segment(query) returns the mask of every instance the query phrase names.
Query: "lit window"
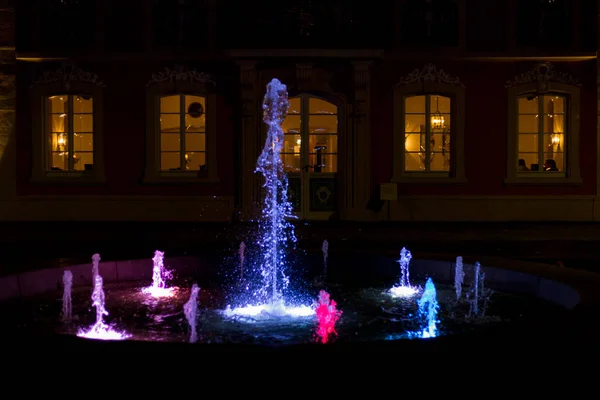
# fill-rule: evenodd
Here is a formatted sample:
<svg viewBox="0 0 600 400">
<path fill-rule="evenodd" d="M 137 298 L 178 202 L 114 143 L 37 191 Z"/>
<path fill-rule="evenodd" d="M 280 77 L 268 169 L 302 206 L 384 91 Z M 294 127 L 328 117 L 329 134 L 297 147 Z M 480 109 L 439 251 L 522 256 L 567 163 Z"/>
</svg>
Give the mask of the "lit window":
<svg viewBox="0 0 600 400">
<path fill-rule="evenodd" d="M 160 171 L 206 171 L 206 98 L 202 96 L 179 94 L 177 95 L 164 96 L 160 98 Z"/>
<path fill-rule="evenodd" d="M 92 171 L 94 163 L 94 105 L 92 96 L 83 95 L 63 94 L 46 97 L 46 130 L 47 134 L 46 149 L 46 171 L 53 172 Z"/>
<path fill-rule="evenodd" d="M 566 143 L 565 139 L 567 134 L 565 117 L 566 103 L 566 97 L 550 94 L 544 95 L 526 94 L 518 97 L 517 140 L 518 155 L 517 166 L 517 173 L 559 173 L 564 175 L 565 166 Z"/>
<path fill-rule="evenodd" d="M 403 169 L 407 172 L 446 172 L 451 170 L 451 98 L 437 95 L 406 96 L 404 110 L 405 164 Z"/>
</svg>

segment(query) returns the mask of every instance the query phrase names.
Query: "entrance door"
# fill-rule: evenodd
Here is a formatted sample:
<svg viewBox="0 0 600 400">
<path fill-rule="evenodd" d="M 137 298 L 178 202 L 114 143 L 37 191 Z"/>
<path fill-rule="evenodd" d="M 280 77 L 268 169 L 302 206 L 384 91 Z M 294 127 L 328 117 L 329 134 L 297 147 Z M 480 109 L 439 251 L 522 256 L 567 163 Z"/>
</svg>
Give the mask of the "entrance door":
<svg viewBox="0 0 600 400">
<path fill-rule="evenodd" d="M 282 154 L 283 164 L 289 180 L 289 193 L 296 215 L 303 219 L 328 219 L 337 208 L 336 187 L 336 175 L 338 171 L 338 107 L 334 104 L 317 97 L 306 95 L 289 98 L 290 104 L 287 116 L 283 124 L 284 138 L 284 149 Z"/>
</svg>

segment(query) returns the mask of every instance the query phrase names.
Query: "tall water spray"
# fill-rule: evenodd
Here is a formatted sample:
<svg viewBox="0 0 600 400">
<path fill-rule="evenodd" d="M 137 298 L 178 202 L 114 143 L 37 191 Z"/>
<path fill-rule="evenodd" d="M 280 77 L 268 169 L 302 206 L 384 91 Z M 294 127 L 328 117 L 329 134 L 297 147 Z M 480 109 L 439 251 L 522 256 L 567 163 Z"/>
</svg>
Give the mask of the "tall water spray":
<svg viewBox="0 0 600 400">
<path fill-rule="evenodd" d="M 424 327 L 419 335 L 422 338 L 432 338 L 437 336 L 437 324 L 438 322 L 437 317 L 439 306 L 437 299 L 437 294 L 435 286 L 431 278 L 428 278 L 421 298 L 417 302 L 420 316 L 424 321 Z"/>
<path fill-rule="evenodd" d="M 458 302 L 461 296 L 462 292 L 462 286 L 464 279 L 463 259 L 460 255 L 456 257 L 454 282 L 456 297 L 456 301 Z"/>
<path fill-rule="evenodd" d="M 244 272 L 245 252 L 246 246 L 243 240 L 240 244 L 238 251 L 239 259 L 240 277 L 240 281 L 243 280 Z"/>
<path fill-rule="evenodd" d="M 94 288 L 95 288 L 96 282 L 96 278 L 99 274 L 99 269 L 100 255 L 97 253 L 92 256 L 92 280 Z"/>
<path fill-rule="evenodd" d="M 283 270 L 285 263 L 285 252 L 289 243 L 296 241 L 293 226 L 288 222 L 288 218 L 292 217 L 292 205 L 288 198 L 288 181 L 280 154 L 284 144 L 284 135 L 281 125 L 286 117 L 289 105 L 286 85 L 274 78 L 267 86 L 267 90 L 263 102 L 263 120 L 268 126 L 267 136 L 263 150 L 258 159 L 256 171 L 261 173 L 264 179 L 264 199 L 260 229 L 261 229 L 259 243 L 262 257 L 261 272 L 263 279 L 263 285 L 260 291 L 264 301 L 275 307 L 283 306 L 283 293 L 289 281 Z"/>
<path fill-rule="evenodd" d="M 472 296 L 473 296 L 471 304 L 471 309 L 476 316 L 479 312 L 478 303 L 479 291 L 480 269 L 480 263 L 475 261 L 474 268 L 474 274 L 473 281 Z"/>
<path fill-rule="evenodd" d="M 415 288 L 410 285 L 409 272 L 409 268 L 412 257 L 411 252 L 404 247 L 400 250 L 400 258 L 398 262 L 400 266 L 400 278 L 399 285 L 395 286 L 390 289 L 390 292 L 393 297 L 409 297 L 413 295 L 417 292 L 417 288 Z"/>
<path fill-rule="evenodd" d="M 62 310 L 62 319 L 65 321 L 70 321 L 72 318 L 72 285 L 73 275 L 71 271 L 65 270 L 63 274 L 63 287 Z"/>
<path fill-rule="evenodd" d="M 193 284 L 190 294 L 190 298 L 184 305 L 184 313 L 190 327 L 190 335 L 189 342 L 194 344 L 197 340 L 197 299 L 200 289 L 197 284 Z"/>
<path fill-rule="evenodd" d="M 323 278 L 326 282 L 327 278 L 327 272 L 328 252 L 328 241 L 324 240 L 322 244 L 323 262 Z"/>
<path fill-rule="evenodd" d="M 103 279 L 99 274 L 95 276 L 94 283 L 94 287 L 91 298 L 92 298 L 92 305 L 96 310 L 96 322 L 88 331 L 80 329 L 77 336 L 94 339 L 111 340 L 120 340 L 125 339 L 130 336 L 125 333 L 114 330 L 104 322 L 104 316 L 109 314 L 105 307 L 105 293 L 103 289 Z"/>
</svg>

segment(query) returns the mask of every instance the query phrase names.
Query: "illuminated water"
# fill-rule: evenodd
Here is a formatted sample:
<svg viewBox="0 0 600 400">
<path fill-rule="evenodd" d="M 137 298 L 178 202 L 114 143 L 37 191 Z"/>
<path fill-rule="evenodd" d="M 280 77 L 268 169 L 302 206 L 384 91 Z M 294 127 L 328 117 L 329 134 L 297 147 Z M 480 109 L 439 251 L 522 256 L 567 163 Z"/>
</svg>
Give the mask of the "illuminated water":
<svg viewBox="0 0 600 400">
<path fill-rule="evenodd" d="M 246 246 L 243 240 L 240 244 L 238 251 L 239 259 L 240 279 L 241 282 L 244 278 L 244 272 L 245 252 Z"/>
<path fill-rule="evenodd" d="M 264 148 L 257 161 L 256 171 L 263 176 L 263 193 L 264 197 L 257 242 L 260 260 L 258 268 L 260 284 L 244 299 L 244 303 L 239 305 L 228 305 L 222 314 L 227 317 L 245 317 L 278 318 L 287 317 L 306 317 L 314 314 L 314 309 L 292 298 L 292 294 L 288 293 L 289 277 L 286 273 L 288 250 L 296 241 L 293 225 L 289 221 L 293 216 L 291 203 L 288 198 L 288 181 L 281 156 L 284 143 L 284 135 L 281 125 L 287 115 L 289 105 L 286 85 L 274 78 L 267 86 L 263 102 L 263 119 L 268 127 Z"/>
<path fill-rule="evenodd" d="M 398 285 L 393 286 L 390 290 L 390 294 L 394 297 L 410 297 L 418 293 L 419 289 L 420 288 L 411 286 L 409 276 L 409 268 L 412 255 L 410 251 L 403 247 L 400 252 L 400 258 L 398 262 L 400 266 L 400 281 Z"/>
<path fill-rule="evenodd" d="M 111 340 L 122 340 L 127 338 L 131 335 L 115 330 L 104 322 L 104 316 L 109 314 L 105 307 L 105 293 L 103 287 L 103 279 L 99 274 L 95 276 L 93 290 L 91 298 L 93 302 L 92 305 L 96 310 L 96 321 L 94 325 L 88 329 L 79 329 L 77 336 L 90 339 Z"/>
<path fill-rule="evenodd" d="M 63 288 L 62 309 L 62 313 L 61 313 L 63 321 L 70 321 L 72 317 L 72 285 L 73 275 L 71 271 L 65 270 L 63 274 Z"/>
<path fill-rule="evenodd" d="M 457 303 L 460 300 L 462 292 L 462 287 L 464 280 L 464 275 L 465 277 L 463 266 L 463 260 L 461 256 L 456 256 L 454 284 L 456 295 L 456 299 Z"/>
<path fill-rule="evenodd" d="M 92 256 L 92 282 L 95 286 L 96 281 L 96 278 L 99 274 L 99 269 L 100 255 L 97 253 Z"/>
<path fill-rule="evenodd" d="M 334 300 L 330 298 L 330 294 L 323 290 L 319 291 L 318 304 L 316 310 L 317 325 L 316 332 L 317 341 L 325 344 L 329 341 L 331 336 L 337 336 L 337 332 L 335 328 L 336 324 L 342 315 L 342 311 L 337 309 L 337 304 Z"/>
<path fill-rule="evenodd" d="M 155 298 L 170 297 L 173 295 L 174 287 L 167 287 L 167 281 L 172 278 L 172 274 L 164 265 L 164 253 L 156 249 L 153 259 L 152 285 L 142 289 L 142 293 L 148 294 Z"/>
<path fill-rule="evenodd" d="M 323 255 L 323 279 L 326 283 L 327 279 L 327 266 L 328 256 L 329 244 L 327 240 L 324 240 L 322 244 L 322 248 L 321 248 Z"/>
<path fill-rule="evenodd" d="M 189 342 L 194 344 L 197 340 L 197 320 L 198 300 L 197 300 L 200 289 L 197 284 L 194 283 L 191 289 L 190 299 L 184 304 L 184 314 L 190 327 L 190 335 Z"/>
<path fill-rule="evenodd" d="M 427 279 L 422 296 L 417 302 L 419 310 L 419 315 L 422 320 L 424 320 L 424 327 L 421 331 L 420 336 L 423 338 L 432 338 L 437 336 L 438 313 L 439 307 L 437 299 L 437 294 L 435 286 L 431 278 Z"/>
</svg>

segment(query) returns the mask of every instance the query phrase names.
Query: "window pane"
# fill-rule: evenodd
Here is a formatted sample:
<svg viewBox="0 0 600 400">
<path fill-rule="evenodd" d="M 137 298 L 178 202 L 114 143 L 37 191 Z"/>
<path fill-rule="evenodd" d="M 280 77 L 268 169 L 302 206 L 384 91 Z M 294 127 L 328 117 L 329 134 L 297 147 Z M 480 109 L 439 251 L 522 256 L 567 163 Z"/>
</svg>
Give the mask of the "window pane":
<svg viewBox="0 0 600 400">
<path fill-rule="evenodd" d="M 78 153 L 74 153 L 74 158 L 73 160 L 74 164 L 73 169 L 79 171 L 92 171 L 93 167 L 93 152 L 80 152 Z"/>
<path fill-rule="evenodd" d="M 533 153 L 519 152 L 518 157 L 519 160 L 523 160 L 522 162 L 520 161 L 517 162 L 517 168 L 518 172 L 531 171 L 535 169 L 534 165 L 539 165 L 538 153 L 536 152 Z"/>
<path fill-rule="evenodd" d="M 205 97 L 197 96 L 185 95 L 185 104 L 186 116 L 185 114 L 186 131 L 191 132 L 205 132 L 206 116 L 206 106 Z"/>
<path fill-rule="evenodd" d="M 405 137 L 405 150 L 408 152 L 417 152 L 421 151 L 421 144 L 422 136 L 426 136 L 418 133 L 416 134 L 406 134 Z"/>
<path fill-rule="evenodd" d="M 519 115 L 518 120 L 518 133 L 538 133 L 539 129 L 538 120 L 539 122 L 537 115 Z"/>
<path fill-rule="evenodd" d="M 206 135 L 204 134 L 190 133 L 186 133 L 185 139 L 185 143 L 186 151 L 198 152 L 198 151 L 202 152 L 206 151 Z"/>
<path fill-rule="evenodd" d="M 160 114 L 160 128 L 161 132 L 175 132 L 180 133 L 180 114 Z"/>
<path fill-rule="evenodd" d="M 300 114 L 301 112 L 301 99 L 296 97 L 297 98 L 293 98 L 289 99 L 289 103 L 290 105 L 288 109 L 288 114 Z"/>
<path fill-rule="evenodd" d="M 48 98 L 48 113 L 66 113 L 68 109 L 68 95 L 55 95 L 57 96 L 52 96 Z"/>
<path fill-rule="evenodd" d="M 543 96 L 542 100 L 544 107 L 544 113 L 551 114 L 556 114 L 556 113 L 560 114 L 564 113 L 564 98 L 557 96 Z"/>
<path fill-rule="evenodd" d="M 537 134 L 518 134 L 518 152 L 537 152 L 539 143 Z"/>
<path fill-rule="evenodd" d="M 316 152 L 319 147 L 322 152 L 333 153 L 338 153 L 338 139 L 337 135 L 309 135 L 309 152 Z"/>
<path fill-rule="evenodd" d="M 436 132 L 445 131 L 450 131 L 451 118 L 451 114 L 432 114 L 430 121 L 431 130 Z"/>
<path fill-rule="evenodd" d="M 450 135 L 445 133 L 441 133 L 439 134 L 432 134 L 431 137 L 432 137 L 430 145 L 430 151 L 442 152 L 446 153 L 450 148 Z"/>
<path fill-rule="evenodd" d="M 323 153 L 319 154 L 317 153 L 309 154 L 309 165 L 313 166 L 313 172 L 320 173 L 330 173 L 337 172 L 337 154 L 331 154 Z"/>
<path fill-rule="evenodd" d="M 73 131 L 79 133 L 79 132 L 83 133 L 92 132 L 94 131 L 93 126 L 93 114 L 73 114 Z"/>
<path fill-rule="evenodd" d="M 160 104 L 160 113 L 180 113 L 180 95 L 173 95 L 169 96 L 161 97 Z"/>
<path fill-rule="evenodd" d="M 68 123 L 68 119 L 66 114 L 49 114 L 49 127 L 51 132 L 68 132 L 69 130 Z"/>
<path fill-rule="evenodd" d="M 68 151 L 68 133 L 51 133 L 49 136 L 49 141 L 50 151 L 61 152 Z"/>
<path fill-rule="evenodd" d="M 536 97 L 528 99 L 527 97 L 520 97 L 518 100 L 518 114 L 538 114 L 539 112 L 538 107 L 539 103 L 537 95 Z"/>
<path fill-rule="evenodd" d="M 73 136 L 73 142 L 74 148 L 72 149 L 76 152 L 84 151 L 82 152 L 89 152 L 93 151 L 93 134 L 91 133 L 79 134 L 81 133 L 75 133 Z"/>
<path fill-rule="evenodd" d="M 204 133 L 206 130 L 206 117 L 204 113 L 200 116 L 194 116 L 194 114 L 191 115 L 187 113 L 185 117 L 186 129 L 187 132 Z"/>
<path fill-rule="evenodd" d="M 186 166 L 186 170 L 200 171 L 204 171 L 206 168 L 206 159 L 205 152 L 188 152 L 185 154 Z"/>
<path fill-rule="evenodd" d="M 433 113 L 438 112 L 444 114 L 451 114 L 451 102 L 450 98 L 442 96 L 430 95 L 430 112 Z"/>
<path fill-rule="evenodd" d="M 299 153 L 290 154 L 286 153 L 282 153 L 284 154 L 281 154 L 283 165 L 284 163 L 284 168 L 285 172 L 298 172 L 300 171 L 301 163 L 301 158 Z"/>
<path fill-rule="evenodd" d="M 93 113 L 93 100 L 91 96 L 81 95 L 83 96 L 74 96 L 73 107 L 73 113 Z"/>
<path fill-rule="evenodd" d="M 50 165 L 49 166 L 49 170 L 54 171 L 68 171 L 68 154 L 65 152 L 51 152 L 51 156 L 49 161 Z"/>
<path fill-rule="evenodd" d="M 161 151 L 180 151 L 181 147 L 180 139 L 181 137 L 179 133 L 161 133 Z"/>
<path fill-rule="evenodd" d="M 405 152 L 405 171 L 425 171 L 424 156 L 423 158 L 424 153 L 412 152 Z"/>
<path fill-rule="evenodd" d="M 556 114 L 552 115 L 544 114 L 544 133 L 560 133 L 564 132 L 564 115 L 558 115 Z"/>
<path fill-rule="evenodd" d="M 302 142 L 301 139 L 301 135 L 284 135 L 284 143 L 283 152 L 290 153 L 300 153 L 300 147 Z"/>
<path fill-rule="evenodd" d="M 180 152 L 161 152 L 161 170 L 170 171 L 180 170 Z"/>
<path fill-rule="evenodd" d="M 425 113 L 425 96 L 413 96 L 405 98 L 405 113 Z"/>
<path fill-rule="evenodd" d="M 413 114 L 411 115 L 405 115 L 405 132 L 425 132 L 426 127 L 425 124 L 425 114 Z"/>
<path fill-rule="evenodd" d="M 282 128 L 285 134 L 286 133 L 300 133 L 301 125 L 301 118 L 298 114 L 298 116 L 294 115 L 288 115 L 282 124 Z"/>
<path fill-rule="evenodd" d="M 309 98 L 309 114 L 337 114 L 337 107 L 333 104 L 323 100 L 314 98 Z"/>
<path fill-rule="evenodd" d="M 553 172 L 564 171 L 564 153 L 544 153 L 544 171 L 549 172 Z M 556 167 L 554 169 L 553 163 Z"/>
<path fill-rule="evenodd" d="M 312 133 L 337 133 L 337 116 L 333 115 L 320 115 L 316 116 L 312 115 L 309 118 L 309 131 Z"/>
<path fill-rule="evenodd" d="M 545 134 L 544 137 L 544 145 L 545 151 L 557 152 L 561 152 L 565 151 L 564 134 Z"/>
<path fill-rule="evenodd" d="M 450 159 L 448 155 L 439 152 L 435 152 L 430 154 L 430 158 L 431 162 L 430 163 L 430 171 L 450 171 Z"/>
</svg>

